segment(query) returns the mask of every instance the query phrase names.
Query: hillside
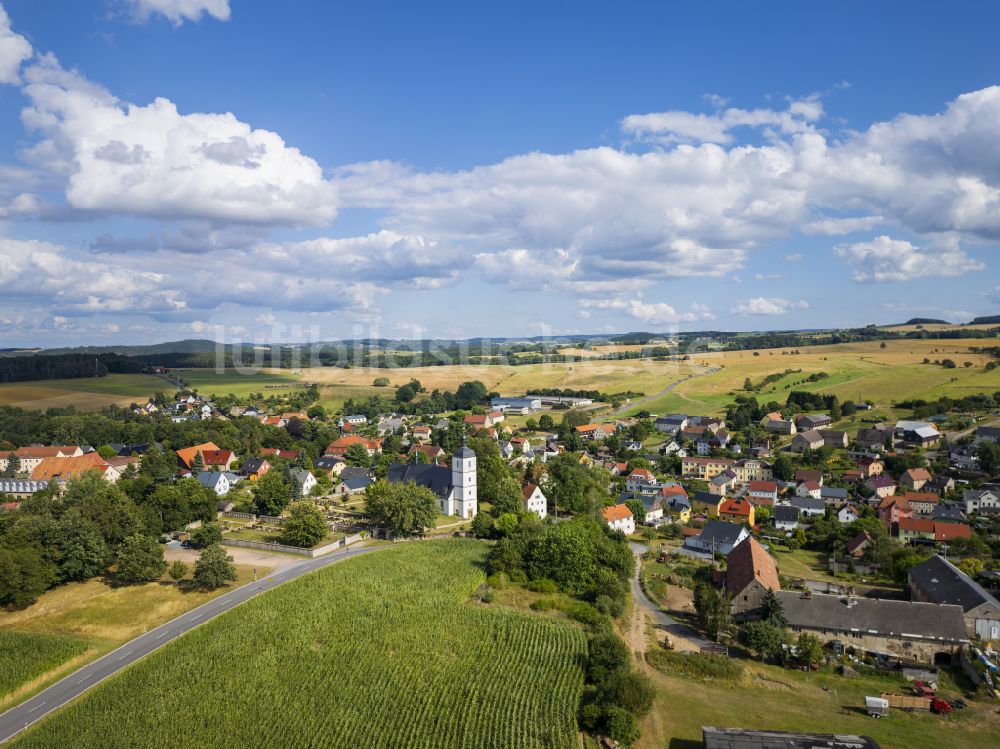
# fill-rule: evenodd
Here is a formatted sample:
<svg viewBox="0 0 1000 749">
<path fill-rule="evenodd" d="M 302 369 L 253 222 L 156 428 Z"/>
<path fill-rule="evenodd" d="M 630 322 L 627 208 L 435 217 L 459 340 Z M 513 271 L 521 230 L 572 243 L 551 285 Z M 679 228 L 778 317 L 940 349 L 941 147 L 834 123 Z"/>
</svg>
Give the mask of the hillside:
<svg viewBox="0 0 1000 749">
<path fill-rule="evenodd" d="M 974 318 L 969 324 L 970 325 L 1000 324 L 1000 315 L 991 315 L 989 316 L 982 316 Z"/>
<path fill-rule="evenodd" d="M 901 325 L 923 325 L 927 324 L 938 325 L 946 325 L 950 324 L 948 321 L 940 319 L 915 317 L 910 319 Z"/>
<path fill-rule="evenodd" d="M 159 747 L 177 745 L 241 749 L 248 747 L 537 747 L 568 748 L 580 745 L 574 717 L 583 683 L 580 661 L 586 646 L 581 629 L 542 617 L 470 603 L 467 598 L 485 579 L 480 565 L 487 547 L 479 541 L 452 539 L 407 544 L 349 560 L 282 586 L 199 628 L 157 652 L 22 736 L 13 747 Z"/>
</svg>

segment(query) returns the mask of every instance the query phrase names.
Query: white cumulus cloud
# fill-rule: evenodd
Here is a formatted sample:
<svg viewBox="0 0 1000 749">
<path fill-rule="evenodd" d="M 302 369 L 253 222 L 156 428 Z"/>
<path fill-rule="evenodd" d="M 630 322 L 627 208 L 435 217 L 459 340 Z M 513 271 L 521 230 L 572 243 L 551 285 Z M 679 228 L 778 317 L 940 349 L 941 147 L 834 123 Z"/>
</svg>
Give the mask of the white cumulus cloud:
<svg viewBox="0 0 1000 749">
<path fill-rule="evenodd" d="M 22 36 L 12 31 L 9 18 L 3 6 L 0 4 L 0 83 L 15 84 L 20 81 L 20 68 L 22 63 L 30 58 L 33 52 L 31 44 Z"/>
<path fill-rule="evenodd" d="M 870 241 L 837 246 L 834 252 L 853 268 L 853 280 L 858 283 L 879 282 L 899 282 L 928 277 L 953 277 L 984 269 L 984 263 L 969 256 L 960 248 L 926 249 L 918 248 L 908 241 L 895 239 L 882 234 Z"/>
<path fill-rule="evenodd" d="M 733 314 L 745 316 L 777 316 L 786 314 L 789 310 L 798 309 L 807 309 L 810 305 L 804 300 L 791 300 L 775 297 L 756 297 L 740 301 L 729 311 Z"/>
<path fill-rule="evenodd" d="M 231 12 L 230 5 L 230 0 L 127 0 L 137 18 L 141 20 L 148 20 L 152 15 L 159 14 L 165 16 L 176 26 L 186 20 L 197 21 L 201 19 L 203 15 L 208 15 L 220 21 L 228 20 Z"/>
</svg>

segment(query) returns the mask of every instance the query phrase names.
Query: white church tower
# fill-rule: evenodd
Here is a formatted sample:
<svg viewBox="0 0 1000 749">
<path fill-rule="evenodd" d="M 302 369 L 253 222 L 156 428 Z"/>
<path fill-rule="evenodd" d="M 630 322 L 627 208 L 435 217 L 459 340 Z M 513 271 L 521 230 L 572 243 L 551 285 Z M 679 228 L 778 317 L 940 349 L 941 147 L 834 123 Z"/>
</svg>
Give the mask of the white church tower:
<svg viewBox="0 0 1000 749">
<path fill-rule="evenodd" d="M 468 447 L 464 437 L 462 446 L 454 455 L 452 459 L 452 482 L 453 486 L 451 506 L 451 514 L 468 519 L 474 518 L 478 511 L 477 488 L 477 464 L 475 451 Z"/>
</svg>

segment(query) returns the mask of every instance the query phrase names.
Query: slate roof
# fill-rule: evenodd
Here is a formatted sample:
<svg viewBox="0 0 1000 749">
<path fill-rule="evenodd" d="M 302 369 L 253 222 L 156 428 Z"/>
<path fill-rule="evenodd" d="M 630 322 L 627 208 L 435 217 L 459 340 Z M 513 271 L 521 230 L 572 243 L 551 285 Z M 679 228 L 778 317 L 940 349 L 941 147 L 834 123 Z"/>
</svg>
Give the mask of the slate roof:
<svg viewBox="0 0 1000 749">
<path fill-rule="evenodd" d="M 704 527 L 699 535 L 701 541 L 710 544 L 714 541 L 717 546 L 734 544 L 745 530 L 743 526 L 723 521 L 715 520 L 709 520 Z"/>
<path fill-rule="evenodd" d="M 776 522 L 794 522 L 799 520 L 799 509 L 789 505 L 776 505 L 773 509 L 773 517 Z"/>
<path fill-rule="evenodd" d="M 437 497 L 446 498 L 451 492 L 453 487 L 452 480 L 452 473 L 450 467 L 419 463 L 399 464 L 394 463 L 389 466 L 386 478 L 391 483 L 398 483 L 411 482 L 430 489 Z"/>
<path fill-rule="evenodd" d="M 347 486 L 350 491 L 358 491 L 366 488 L 374 481 L 368 474 L 360 476 L 353 476 L 346 479 L 342 479 L 341 483 L 346 486 Z"/>
<path fill-rule="evenodd" d="M 1000 611 L 1000 602 L 966 574 L 938 554 L 925 561 L 910 568 L 909 574 L 910 584 L 919 587 L 930 600 L 940 604 L 951 604 L 959 606 L 966 612 L 988 602 Z"/>
<path fill-rule="evenodd" d="M 214 490 L 219 482 L 224 476 L 224 474 L 219 472 L 203 472 L 198 475 L 197 479 L 202 486 Z"/>
<path fill-rule="evenodd" d="M 847 489 L 836 487 L 822 487 L 820 491 L 821 498 L 825 500 L 828 499 L 848 499 L 849 494 Z"/>
<path fill-rule="evenodd" d="M 858 597 L 845 597 L 816 593 L 806 596 L 797 591 L 778 591 L 777 595 L 782 604 L 788 627 L 805 629 L 846 632 L 860 632 L 886 637 L 904 637 L 908 639 L 929 639 L 953 642 L 968 642 L 968 637 L 963 612 L 960 606 Z"/>
<path fill-rule="evenodd" d="M 790 505 L 800 511 L 810 510 L 815 511 L 825 511 L 825 503 L 822 499 L 818 499 L 813 497 L 792 497 L 789 501 Z"/>
<path fill-rule="evenodd" d="M 831 735 L 767 730 L 751 730 L 736 728 L 719 728 L 702 726 L 704 749 L 880 749 L 880 745 L 868 736 L 862 736 L 842 734 Z"/>
</svg>

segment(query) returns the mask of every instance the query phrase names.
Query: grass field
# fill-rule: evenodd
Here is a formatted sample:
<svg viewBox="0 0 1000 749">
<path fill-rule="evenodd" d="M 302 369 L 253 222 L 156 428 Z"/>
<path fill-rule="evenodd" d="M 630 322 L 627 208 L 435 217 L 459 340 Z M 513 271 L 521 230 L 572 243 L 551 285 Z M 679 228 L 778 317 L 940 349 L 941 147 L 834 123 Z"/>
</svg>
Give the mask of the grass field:
<svg viewBox="0 0 1000 749">
<path fill-rule="evenodd" d="M 226 592 L 227 587 L 214 591 L 184 590 L 172 583 L 154 582 L 140 585 L 113 587 L 100 578 L 83 582 L 66 584 L 47 591 L 32 606 L 16 611 L 0 611 L 0 673 L 5 663 L 2 641 L 6 637 L 39 637 L 68 638 L 83 644 L 83 651 L 63 663 L 52 663 L 47 669 L 24 680 L 19 687 L 7 692 L 0 687 L 0 710 L 6 705 L 26 698 L 63 674 L 69 666 L 79 666 L 108 652 L 121 644 Z M 252 567 L 237 565 L 238 586 L 252 580 Z M 258 573 L 266 575 L 267 569 L 259 566 Z"/>
<path fill-rule="evenodd" d="M 52 407 L 64 407 L 73 406 L 82 411 L 95 411 L 113 404 L 125 406 L 133 402 L 145 402 L 156 390 L 172 392 L 173 388 L 165 380 L 151 375 L 131 374 L 113 374 L 100 378 L 84 378 L 0 384 L 0 405 L 11 405 L 30 410 L 42 410 Z"/>
<path fill-rule="evenodd" d="M 292 747 L 578 747 L 575 711 L 583 683 L 579 662 L 586 646 L 582 630 L 550 619 L 471 603 L 468 596 L 485 580 L 481 565 L 486 546 L 474 540 L 450 540 L 405 544 L 353 559 L 291 582 L 209 622 L 153 654 L 22 736 L 14 747 L 159 747 L 177 744 L 219 747 L 285 746 Z"/>
<path fill-rule="evenodd" d="M 995 746 L 1000 724 L 995 705 L 984 702 L 971 702 L 969 707 L 946 718 L 931 714 L 892 710 L 889 716 L 878 721 L 866 715 L 863 697 L 886 691 L 901 691 L 904 687 L 902 680 L 867 676 L 847 678 L 832 674 L 807 673 L 743 661 L 747 665 L 746 674 L 739 680 L 700 680 L 684 673 L 663 672 L 645 667 L 658 691 L 652 712 L 643 722 L 643 737 L 637 745 L 638 749 L 693 749 L 701 746 L 701 726 L 734 727 L 844 734 L 870 735 L 885 749 L 966 749 Z M 940 685 L 944 696 L 959 696 L 960 692 L 947 680 Z"/>
<path fill-rule="evenodd" d="M 220 374 L 213 369 L 187 369 L 178 371 L 176 375 L 192 389 L 203 395 L 211 396 L 234 395 L 238 397 L 245 397 L 252 393 L 260 392 L 266 397 L 270 395 L 281 395 L 293 387 L 298 387 L 302 377 L 287 370 L 274 370 L 268 369 L 257 372 L 244 374 L 234 370 L 226 370 Z"/>
<path fill-rule="evenodd" d="M 0 700 L 24 685 L 84 653 L 89 648 L 85 641 L 70 637 L 11 631 L 0 631 Z"/>
<path fill-rule="evenodd" d="M 694 361 L 721 367 L 720 371 L 685 382 L 663 397 L 643 406 L 652 412 L 722 413 L 736 394 L 742 393 L 745 378 L 757 384 L 767 375 L 801 368 L 801 373 L 791 374 L 753 394 L 760 401 L 776 400 L 783 403 L 792 389 L 838 394 L 842 400 L 872 400 L 881 405 L 916 397 L 930 399 L 946 395 L 955 397 L 1000 390 L 1000 367 L 988 373 L 984 368 L 990 358 L 969 352 L 970 346 L 997 345 L 996 339 L 968 339 L 964 340 L 921 340 L 887 341 L 885 350 L 876 342 L 796 348 L 799 353 L 782 353 L 782 349 L 760 350 L 758 357 L 751 351 L 698 354 Z M 959 365 L 954 370 L 922 362 L 925 357 L 931 360 L 951 358 Z M 810 374 L 823 371 L 830 377 L 810 384 L 799 382 Z M 963 367 L 964 361 L 972 362 L 972 368 Z"/>
</svg>

